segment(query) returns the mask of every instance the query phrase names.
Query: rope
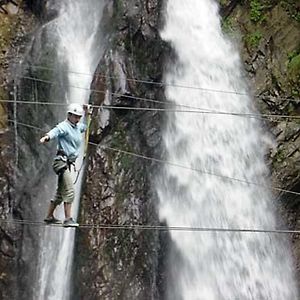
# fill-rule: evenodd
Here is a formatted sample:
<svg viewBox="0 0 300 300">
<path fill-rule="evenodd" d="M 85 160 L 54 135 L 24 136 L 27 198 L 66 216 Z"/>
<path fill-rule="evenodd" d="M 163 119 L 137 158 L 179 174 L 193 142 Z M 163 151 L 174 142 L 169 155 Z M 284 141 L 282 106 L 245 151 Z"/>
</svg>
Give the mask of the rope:
<svg viewBox="0 0 300 300">
<path fill-rule="evenodd" d="M 141 79 L 126 78 L 125 80 L 129 82 L 134 82 L 154 85 L 174 87 L 188 89 L 198 90 L 210 92 L 220 93 L 231 94 L 235 94 L 245 96 L 250 96 L 246 93 L 244 93 L 233 91 L 219 90 L 215 89 L 211 89 L 200 87 L 192 86 L 177 84 L 172 84 L 164 82 L 154 81 L 145 80 Z M 69 73 L 88 76 L 92 77 L 101 78 L 118 79 L 121 77 L 119 76 L 110 76 L 97 73 L 91 74 L 69 70 L 67 71 L 62 71 L 65 73 Z M 30 64 L 32 65 L 29 66 L 31 66 L 38 69 L 50 70 L 54 71 L 56 69 L 43 66 Z M 255 95 L 253 95 L 253 97 L 258 98 L 265 98 L 263 99 L 272 98 L 276 98 L 271 96 Z M 279 100 L 291 100 L 290 97 L 275 97 Z M 292 99 L 295 101 L 300 101 L 300 99 Z"/>
<path fill-rule="evenodd" d="M 78 179 L 82 169 L 84 165 L 85 160 L 88 147 L 89 140 L 89 136 L 91 120 L 91 116 L 89 113 L 87 116 L 87 129 L 85 133 L 84 151 L 82 162 L 80 167 L 78 171 L 74 182 L 73 181 L 73 185 L 74 183 L 75 185 Z"/>
<path fill-rule="evenodd" d="M 84 150 L 84 158 L 86 157 L 89 141 L 90 130 L 91 120 L 91 116 L 89 113 L 87 116 L 87 129 L 85 133 L 85 137 Z"/>
<path fill-rule="evenodd" d="M 269 190 L 270 189 L 289 194 L 300 196 L 300 192 L 296 192 L 289 190 L 283 189 L 278 187 L 261 185 L 262 184 L 247 181 L 247 180 L 240 179 L 223 175 L 222 174 L 218 174 L 204 170 L 199 169 L 186 166 L 182 165 L 172 162 L 151 157 L 146 156 L 139 154 L 111 147 L 105 146 L 91 142 L 88 143 L 91 145 L 96 146 L 101 148 L 105 150 L 105 149 L 121 153 L 142 159 L 155 162 L 158 163 L 165 164 L 177 167 L 188 170 L 193 171 L 212 176 L 218 177 L 223 179 L 256 186 L 265 189 Z M 44 131 L 44 130 L 38 127 L 37 127 L 23 123 L 16 122 L 17 124 L 42 131 Z M 14 120 L 8 119 L 9 122 L 15 122 Z"/>
<path fill-rule="evenodd" d="M 210 110 L 201 108 L 193 107 L 193 108 L 198 110 L 182 110 L 172 109 L 158 108 L 136 107 L 116 106 L 104 105 L 91 105 L 92 108 L 96 108 L 116 110 L 144 111 L 153 111 L 173 113 L 189 113 L 202 114 L 225 115 L 242 117 L 249 118 L 253 118 L 262 120 L 266 120 L 274 122 L 277 120 L 271 120 L 268 118 L 291 119 L 286 122 L 292 122 L 292 120 L 296 120 L 300 119 L 300 116 L 281 115 L 275 114 L 264 114 L 242 113 L 226 112 L 222 111 Z M 5 100 L 0 100 L 0 102 L 7 103 L 16 103 L 32 105 L 49 105 L 66 106 L 70 104 L 70 103 L 41 102 L 19 100 L 17 101 L 3 99 Z"/>
<path fill-rule="evenodd" d="M 264 189 L 270 189 L 268 188 L 278 191 L 288 193 L 300 196 L 300 192 L 296 192 L 276 187 L 272 186 L 269 187 L 267 186 L 245 180 L 240 179 L 223 175 L 222 174 L 218 174 L 204 170 L 199 169 L 182 165 L 172 162 L 154 158 L 122 150 L 106 146 L 99 145 L 91 142 L 89 144 L 96 146 L 99 146 L 100 148 L 107 149 L 113 151 L 118 152 L 132 156 L 143 159 L 153 161 L 159 163 L 165 164 L 181 168 L 197 172 L 204 174 L 213 176 L 221 178 L 227 180 L 234 181 L 251 185 L 254 185 L 260 187 Z"/>
<path fill-rule="evenodd" d="M 235 228 L 225 228 L 203 227 L 175 226 L 144 225 L 140 224 L 132 225 L 101 224 L 95 224 L 83 223 L 76 227 L 86 229 L 98 229 L 127 230 L 148 230 L 171 231 L 194 232 L 217 232 L 240 233 L 261 233 L 284 234 L 300 234 L 300 230 L 276 229 L 257 229 Z M 28 220 L 17 220 L 15 219 L 11 220 L 5 219 L 1 219 L 0 223 L 14 224 L 21 225 L 39 226 L 46 227 L 63 227 L 63 224 L 47 224 L 43 222 L 34 221 Z"/>
<path fill-rule="evenodd" d="M 16 76 L 17 78 L 26 79 L 30 80 L 35 81 L 46 83 L 48 84 L 59 85 L 59 82 L 51 81 L 47 80 L 43 80 L 38 78 L 27 76 Z M 128 95 L 117 93 L 111 92 L 112 95 L 119 96 L 125 98 L 140 100 L 145 101 L 149 101 L 153 102 L 153 100 L 148 98 L 138 97 Z M 105 91 L 101 91 L 101 90 L 87 88 L 76 86 L 70 84 L 67 86 L 71 87 L 85 90 L 97 93 L 100 93 L 105 94 Z M 214 92 L 232 94 L 249 96 L 248 94 L 244 94 L 235 92 L 225 91 L 211 90 L 205 90 L 209 92 Z M 278 98 L 275 99 L 289 100 L 289 101 L 292 100 L 296 102 L 300 102 L 300 99 L 279 98 Z"/>
</svg>

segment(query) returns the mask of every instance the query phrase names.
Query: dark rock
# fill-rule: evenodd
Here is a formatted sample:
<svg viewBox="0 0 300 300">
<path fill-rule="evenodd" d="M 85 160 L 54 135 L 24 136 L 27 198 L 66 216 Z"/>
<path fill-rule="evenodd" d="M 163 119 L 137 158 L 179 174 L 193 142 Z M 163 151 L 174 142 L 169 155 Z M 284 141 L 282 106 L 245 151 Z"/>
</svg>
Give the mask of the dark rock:
<svg viewBox="0 0 300 300">
<path fill-rule="evenodd" d="M 88 223 L 123 225 L 146 224 L 159 224 L 156 209 L 156 198 L 151 185 L 158 168 L 153 162 L 129 155 L 118 150 L 130 152 L 159 158 L 161 145 L 161 134 L 159 129 L 161 121 L 161 114 L 153 112 L 115 109 L 105 113 L 105 109 L 93 113 L 93 119 L 92 140 L 98 142 L 99 146 L 91 146 L 85 188 L 81 205 L 81 219 Z M 122 107 L 157 107 L 156 103 L 145 99 L 162 99 L 161 86 L 137 81 L 133 78 L 141 78 L 146 81 L 161 80 L 163 62 L 168 49 L 161 40 L 158 33 L 158 25 L 161 21 L 159 13 L 161 8 L 158 1 L 140 1 L 115 2 L 111 20 L 106 19 L 106 22 L 113 22 L 116 31 L 112 31 L 109 45 L 97 69 L 92 85 L 94 90 L 107 90 L 106 96 L 95 92 L 91 95 L 91 102 L 96 105 L 112 105 Z M 79 235 L 77 245 L 77 290 L 74 295 L 78 293 L 88 298 L 115 299 L 159 299 L 157 281 L 159 242 L 159 233 L 155 231 L 100 229 L 91 229 Z M 90 276 L 85 275 L 88 267 Z"/>
<path fill-rule="evenodd" d="M 224 2 L 226 3 L 222 5 L 221 4 L 220 14 L 222 18 L 226 18 L 230 15 L 237 5 L 241 3 L 241 0 L 229 0 Z"/>
<path fill-rule="evenodd" d="M 97 68 L 92 84 L 93 92 L 89 101 L 95 105 L 111 105 L 120 107 L 112 109 L 94 108 L 90 141 L 97 145 L 90 145 L 80 213 L 80 222 L 95 225 L 79 231 L 76 243 L 75 268 L 75 290 L 71 299 L 163 299 L 167 296 L 165 290 L 165 280 L 167 264 L 165 257 L 170 242 L 168 233 L 150 231 L 101 228 L 97 225 L 116 225 L 159 224 L 156 208 L 157 198 L 152 188 L 152 183 L 159 169 L 155 162 L 125 153 L 130 152 L 160 159 L 163 155 L 161 147 L 161 127 L 163 116 L 160 112 L 127 110 L 123 108 L 159 108 L 161 103 L 150 101 L 157 98 L 164 102 L 163 86 L 152 82 L 161 82 L 165 59 L 172 59 L 174 55 L 169 46 L 160 40 L 159 29 L 163 21 L 162 14 L 164 1 L 152 0 L 114 0 L 107 3 L 102 23 L 105 33 L 106 50 Z M 300 28 L 292 13 L 295 10 L 284 7 L 280 1 L 268 1 L 263 11 L 265 19 L 261 22 L 253 22 L 250 17 L 249 1 L 227 0 L 221 10 L 221 14 L 231 20 L 244 38 L 242 52 L 246 70 L 256 90 L 256 104 L 263 113 L 299 115 L 299 88 L 288 67 L 294 54 L 299 56 L 299 44 Z M 34 134 L 28 129 L 19 129 L 19 170 L 13 166 L 14 138 L 10 131 L 1 134 L 0 169 L 0 212 L 2 218 L 36 217 L 33 212 L 35 187 L 41 185 L 42 179 L 27 175 L 33 173 L 43 174 L 49 165 L 42 165 L 50 150 L 36 152 L 30 137 Z M 26 289 L 30 289 L 32 269 L 27 271 L 26 267 L 31 266 L 35 252 L 25 250 L 37 248 L 34 230 L 8 225 L 0 227 L 0 298 L 4 300 L 11 299 L 28 299 Z M 277 143 L 270 152 L 270 158 L 274 185 L 300 192 L 300 142 L 298 121 L 279 120 L 274 117 L 267 125 Z M 46 72 L 30 67 L 32 62 L 43 63 L 43 58 L 56 58 L 55 45 L 47 44 L 47 34 L 41 29 L 33 40 L 26 68 L 29 75 L 35 75 L 46 80 L 62 74 L 57 66 L 49 66 L 54 70 Z M 282 194 L 280 212 L 285 215 L 289 228 L 299 229 L 299 197 Z M 42 24 L 53 20 L 58 14 L 51 0 L 25 0 L 27 7 L 37 16 Z M 17 115 L 22 119 L 25 115 L 37 126 L 42 119 L 45 124 L 53 124 L 53 116 L 59 111 L 42 110 L 40 117 L 21 106 Z M 39 96 L 47 100 L 52 95 L 57 99 L 62 98 L 61 87 L 50 89 L 40 85 L 37 89 Z M 19 90 L 26 99 L 34 98 L 29 82 L 21 79 L 18 83 Z M 29 29 L 22 25 L 16 34 L 19 48 L 29 44 L 30 39 L 23 36 Z M 258 32 L 263 36 L 255 45 L 249 46 L 246 38 Z M 300 248 L 299 237 L 295 234 L 293 241 L 296 258 L 300 259 Z M 18 189 L 12 178 L 18 178 Z M 61 76 L 59 81 L 63 82 L 65 78 Z M 14 87 L 7 85 L 12 92 Z M 9 107 L 10 114 L 14 111 Z"/>
<path fill-rule="evenodd" d="M 55 2 L 52 0 L 25 0 L 25 2 L 29 9 L 44 23 L 48 22 L 56 18 L 58 15 L 57 7 L 55 6 Z"/>
</svg>

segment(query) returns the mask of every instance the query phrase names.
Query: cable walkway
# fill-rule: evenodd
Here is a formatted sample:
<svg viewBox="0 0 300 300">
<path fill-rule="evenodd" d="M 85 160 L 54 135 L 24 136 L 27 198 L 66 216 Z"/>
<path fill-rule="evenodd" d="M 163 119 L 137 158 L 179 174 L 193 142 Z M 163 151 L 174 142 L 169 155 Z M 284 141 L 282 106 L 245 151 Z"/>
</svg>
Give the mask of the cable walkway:
<svg viewBox="0 0 300 300">
<path fill-rule="evenodd" d="M 149 98 L 132 96 L 123 93 L 119 93 L 111 92 L 111 95 L 131 99 L 143 101 L 153 102 L 160 103 L 164 103 L 166 102 L 162 101 L 156 99 L 154 100 Z M 56 81 L 45 80 L 34 77 L 28 76 L 17 76 L 17 78 L 23 79 L 27 79 L 33 81 L 46 83 L 52 85 L 60 85 L 60 83 Z M 105 94 L 107 92 L 105 91 L 95 89 L 87 88 L 69 84 L 68 86 L 74 88 L 80 89 L 92 92 L 97 93 Z M 282 98 L 283 100 L 287 101 L 291 101 L 300 102 L 300 99 L 295 99 L 285 98 L 287 99 Z M 230 94 L 234 94 L 239 95 L 238 93 L 233 93 L 233 92 Z M 245 94 L 245 96 L 248 95 L 249 94 Z M 280 98 L 276 98 L 279 99 L 281 99 Z"/>
<path fill-rule="evenodd" d="M 104 149 L 125 154 L 128 155 L 157 163 L 165 164 L 184 169 L 197 172 L 204 174 L 221 178 L 225 180 L 238 182 L 240 183 L 252 185 L 265 189 L 269 190 L 270 189 L 289 194 L 300 196 L 300 192 L 296 192 L 284 189 L 278 187 L 261 185 L 261 184 L 245 180 L 214 173 L 209 171 L 203 170 L 182 165 L 176 163 L 143 155 L 123 150 L 111 147 L 98 144 L 97 143 L 89 142 L 89 144 Z M 11 119 L 6 120 L 8 121 L 26 127 L 44 132 L 46 131 L 41 128 L 31 125 L 19 122 L 16 122 Z"/>
<path fill-rule="evenodd" d="M 92 108 L 116 110 L 142 111 L 152 111 L 172 113 L 190 113 L 208 115 L 225 115 L 241 117 L 249 118 L 253 118 L 261 120 L 267 120 L 273 122 L 277 121 L 271 118 L 285 119 L 287 122 L 291 122 L 293 120 L 300 120 L 300 116 L 283 115 L 273 114 L 262 114 L 244 113 L 240 113 L 220 111 L 204 109 L 205 108 L 192 107 L 191 106 L 192 110 L 184 110 L 159 108 L 137 107 L 120 106 L 100 105 L 91 105 Z M 4 100 L 0 100 L 0 103 L 14 103 L 32 105 L 45 105 L 62 106 L 66 106 L 71 103 L 61 103 L 49 102 L 33 101 L 17 100 L 17 101 L 6 99 L 2 99 Z"/>
<path fill-rule="evenodd" d="M 230 228 L 217 228 L 195 227 L 144 225 L 140 224 L 128 225 L 98 224 L 79 224 L 79 228 L 84 229 L 88 228 L 122 230 L 151 230 L 168 231 L 201 232 L 229 232 L 258 233 L 299 234 L 300 230 L 274 229 L 258 229 L 238 228 L 234 229 Z M 174 104 L 171 102 L 167 102 L 145 98 L 131 96 L 121 94 L 111 93 L 115 95 L 134 99 L 144 101 L 159 103 L 164 105 L 168 104 L 182 107 L 191 108 L 194 110 L 186 110 L 158 108 L 136 107 L 124 107 L 105 105 L 91 105 L 95 108 L 106 109 L 119 109 L 137 111 L 157 111 L 174 113 L 178 112 L 189 113 L 213 114 L 239 116 L 242 117 L 263 119 L 264 118 L 276 118 L 285 119 L 287 121 L 300 119 L 300 116 L 277 115 L 267 114 L 253 114 L 215 111 L 186 105 Z M 199 169 L 181 165 L 176 163 L 155 158 L 111 147 L 89 142 L 89 144 L 107 150 L 125 154 L 138 158 L 158 163 L 165 164 L 197 172 L 204 174 L 218 177 L 223 179 L 257 186 L 266 189 L 272 189 L 281 192 L 292 194 L 299 196 L 300 193 L 271 186 L 265 186 L 260 184 L 226 176 Z M 55 224 L 51 225 L 42 222 L 38 222 L 27 220 L 7 220 L 1 219 L 0 223 L 10 223 L 22 225 L 60 227 L 64 226 Z M 35 101 L 23 101 L 5 100 L 0 100 L 0 102 L 27 104 L 34 105 L 51 105 L 66 106 L 66 103 L 41 102 Z M 20 122 L 17 122 L 11 119 L 7 119 L 7 121 L 18 125 L 41 131 L 45 131 L 43 129 L 32 125 Z M 51 84 L 59 84 L 56 82 L 46 81 L 35 78 L 27 77 L 22 77 L 22 78 L 40 81 Z M 84 89 L 96 92 L 105 93 L 105 91 L 93 90 L 70 85 L 71 87 Z M 146 81 L 140 81 L 143 83 L 151 83 Z M 186 86 L 177 86 L 179 87 L 190 88 Z M 225 91 L 215 91 L 216 92 L 227 92 Z M 208 91 L 212 92 L 215 90 L 210 90 Z M 162 83 L 154 83 L 158 84 Z"/>
<path fill-rule="evenodd" d="M 140 230 L 147 231 L 145 230 L 156 231 L 170 231 L 193 232 L 212 232 L 219 233 L 217 232 L 238 233 L 249 233 L 282 234 L 300 234 L 300 230 L 278 229 L 262 229 L 240 228 L 229 228 L 201 227 L 179 226 L 167 226 L 153 225 L 133 224 L 129 225 L 105 224 L 80 223 L 78 227 L 64 227 L 63 224 L 47 224 L 43 222 L 39 221 L 24 220 L 12 219 L 0 219 L 0 223 L 6 224 L 21 225 L 33 226 L 46 227 L 57 227 L 86 229 L 117 230 Z"/>
<path fill-rule="evenodd" d="M 196 90 L 207 92 L 219 93 L 228 94 L 234 94 L 242 96 L 250 96 L 248 93 L 233 91 L 213 89 L 196 86 L 192 86 L 181 84 L 175 84 L 159 81 L 153 81 L 141 79 L 128 78 L 124 79 L 129 82 L 133 82 L 147 84 L 151 85 L 164 86 L 180 88 Z M 66 71 L 63 71 L 64 73 L 81 75 L 98 78 L 120 79 L 120 76 L 114 76 L 106 75 L 98 73 L 86 73 L 70 70 Z M 300 101 L 300 99 L 291 99 L 291 97 L 275 97 L 263 95 L 252 95 L 251 97 L 257 98 L 264 99 L 272 98 L 273 99 L 290 101 L 291 100 L 298 102 Z M 39 65 L 30 64 L 29 66 L 38 69 L 46 70 L 51 71 L 55 71 L 55 69 Z"/>
<path fill-rule="evenodd" d="M 246 113 L 232 112 L 221 111 L 198 107 L 182 104 L 177 104 L 171 101 L 162 101 L 157 99 L 153 99 L 142 97 L 138 97 L 130 95 L 119 93 L 110 92 L 114 96 L 141 101 L 165 105 L 169 105 L 175 107 L 187 108 L 185 109 L 176 109 L 160 108 L 138 107 L 121 106 L 101 105 L 92 105 L 93 107 L 103 109 L 119 110 L 140 111 L 152 111 L 174 113 L 190 113 L 220 115 L 225 115 L 258 119 L 261 120 L 267 120 L 273 122 L 275 122 L 274 118 L 283 119 L 287 122 L 291 122 L 291 120 L 296 120 L 300 119 L 300 116 L 291 115 L 271 114 Z M 63 103 L 44 102 L 38 101 L 22 101 L 20 100 L 16 101 L 8 99 L 4 99 L 0 101 L 1 102 L 14 103 L 18 103 L 39 105 L 68 105 Z M 44 80 L 38 78 L 27 76 L 18 76 L 18 78 L 31 80 L 33 81 L 46 83 L 52 85 L 59 85 L 59 82 L 54 81 Z M 68 85 L 71 87 L 86 90 L 92 92 L 105 94 L 107 92 L 101 90 L 86 88 L 78 86 L 72 85 Z M 300 101 L 300 99 L 287 99 L 285 100 L 292 100 L 296 102 Z"/>
</svg>

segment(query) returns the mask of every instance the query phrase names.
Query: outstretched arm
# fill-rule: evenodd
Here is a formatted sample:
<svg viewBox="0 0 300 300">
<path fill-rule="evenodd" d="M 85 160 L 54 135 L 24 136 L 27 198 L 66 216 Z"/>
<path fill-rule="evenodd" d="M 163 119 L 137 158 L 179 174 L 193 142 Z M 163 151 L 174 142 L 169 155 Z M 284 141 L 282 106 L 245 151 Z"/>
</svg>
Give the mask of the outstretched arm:
<svg viewBox="0 0 300 300">
<path fill-rule="evenodd" d="M 66 126 L 64 122 L 61 122 L 48 132 L 40 139 L 40 143 L 44 144 L 45 143 L 50 141 L 51 140 L 60 136 L 63 136 L 67 134 L 66 132 L 65 126 Z"/>
</svg>

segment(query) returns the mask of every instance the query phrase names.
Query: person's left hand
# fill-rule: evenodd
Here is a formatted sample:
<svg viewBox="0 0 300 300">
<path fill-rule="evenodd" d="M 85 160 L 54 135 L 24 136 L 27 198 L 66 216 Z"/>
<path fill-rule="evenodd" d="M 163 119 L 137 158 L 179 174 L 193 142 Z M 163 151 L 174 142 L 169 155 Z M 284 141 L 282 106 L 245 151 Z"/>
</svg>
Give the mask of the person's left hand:
<svg viewBox="0 0 300 300">
<path fill-rule="evenodd" d="M 91 114 L 92 112 L 92 105 L 88 104 L 83 104 L 83 110 L 84 110 L 86 114 Z"/>
</svg>

